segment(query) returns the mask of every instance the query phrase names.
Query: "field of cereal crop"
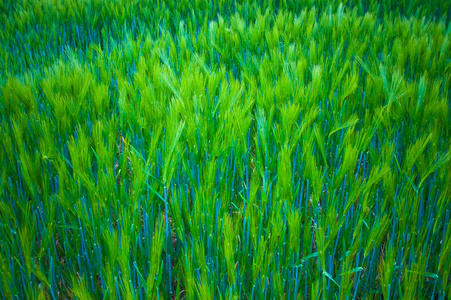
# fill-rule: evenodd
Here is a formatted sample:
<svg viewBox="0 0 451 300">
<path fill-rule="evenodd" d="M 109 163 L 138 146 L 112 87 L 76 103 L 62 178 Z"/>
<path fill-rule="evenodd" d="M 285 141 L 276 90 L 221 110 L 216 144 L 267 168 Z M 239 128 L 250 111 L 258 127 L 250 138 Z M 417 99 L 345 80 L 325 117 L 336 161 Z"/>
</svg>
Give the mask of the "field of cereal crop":
<svg viewBox="0 0 451 300">
<path fill-rule="evenodd" d="M 3 0 L 0 5 L 0 299 L 441 299 L 451 296 L 451 1 L 344 0 L 217 1 L 89 0 Z"/>
</svg>

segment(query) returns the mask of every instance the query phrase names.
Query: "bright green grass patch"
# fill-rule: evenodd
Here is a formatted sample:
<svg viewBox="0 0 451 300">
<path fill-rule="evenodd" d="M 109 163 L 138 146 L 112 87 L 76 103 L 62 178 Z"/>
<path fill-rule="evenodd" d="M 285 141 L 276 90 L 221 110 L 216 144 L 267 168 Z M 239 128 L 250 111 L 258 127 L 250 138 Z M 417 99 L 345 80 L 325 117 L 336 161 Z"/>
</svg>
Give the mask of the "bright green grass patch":
<svg viewBox="0 0 451 300">
<path fill-rule="evenodd" d="M 342 4 L 331 1 L 288 1 L 239 3 L 226 1 L 170 1 L 166 2 L 74 1 L 7 1 L 1 4 L 0 87 L 0 244 L 0 298 L 162 299 L 296 299 L 423 298 L 446 299 L 451 292 L 451 187 L 451 48 L 450 5 L 441 1 L 346 1 Z"/>
</svg>

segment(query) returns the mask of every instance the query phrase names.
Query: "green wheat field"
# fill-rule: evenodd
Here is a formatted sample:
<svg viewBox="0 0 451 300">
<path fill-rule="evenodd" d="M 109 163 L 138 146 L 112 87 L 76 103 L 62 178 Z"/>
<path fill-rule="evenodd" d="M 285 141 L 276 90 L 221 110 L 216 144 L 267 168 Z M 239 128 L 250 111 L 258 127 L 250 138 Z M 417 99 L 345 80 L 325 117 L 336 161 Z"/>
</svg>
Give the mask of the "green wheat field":
<svg viewBox="0 0 451 300">
<path fill-rule="evenodd" d="M 431 0 L 345 0 L 341 3 L 330 0 L 227 1 L 223 0 L 126 0 L 2 0 L 0 10 L 0 299 L 437 299 L 451 298 L 451 1 Z"/>
</svg>

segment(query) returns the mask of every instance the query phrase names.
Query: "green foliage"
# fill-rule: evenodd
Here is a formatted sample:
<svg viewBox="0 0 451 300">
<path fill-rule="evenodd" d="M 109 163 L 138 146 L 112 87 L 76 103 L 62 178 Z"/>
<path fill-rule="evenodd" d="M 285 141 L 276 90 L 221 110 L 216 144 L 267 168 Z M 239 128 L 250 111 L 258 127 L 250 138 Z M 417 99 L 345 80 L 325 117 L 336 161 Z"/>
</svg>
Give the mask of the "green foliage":
<svg viewBox="0 0 451 300">
<path fill-rule="evenodd" d="M 447 299 L 451 292 L 451 184 L 451 86 L 450 3 L 443 1 L 309 1 L 175 1 L 25 0 L 0 2 L 0 269 L 0 298 L 153 299 L 269 299 L 424 298 Z"/>
</svg>

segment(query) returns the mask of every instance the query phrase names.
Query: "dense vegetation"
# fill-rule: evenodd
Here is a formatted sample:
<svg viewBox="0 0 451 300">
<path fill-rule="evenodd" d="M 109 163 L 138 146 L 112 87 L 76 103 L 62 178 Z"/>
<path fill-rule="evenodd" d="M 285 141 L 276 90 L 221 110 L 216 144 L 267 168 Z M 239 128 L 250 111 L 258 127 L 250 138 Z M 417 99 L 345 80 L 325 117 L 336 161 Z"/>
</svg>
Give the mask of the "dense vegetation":
<svg viewBox="0 0 451 300">
<path fill-rule="evenodd" d="M 446 298 L 451 292 L 451 140 L 451 2 L 443 1 L 293 1 L 177 1 L 23 0 L 0 2 L 0 298 L 5 299 L 43 298 L 112 299 L 277 299 Z"/>
</svg>

